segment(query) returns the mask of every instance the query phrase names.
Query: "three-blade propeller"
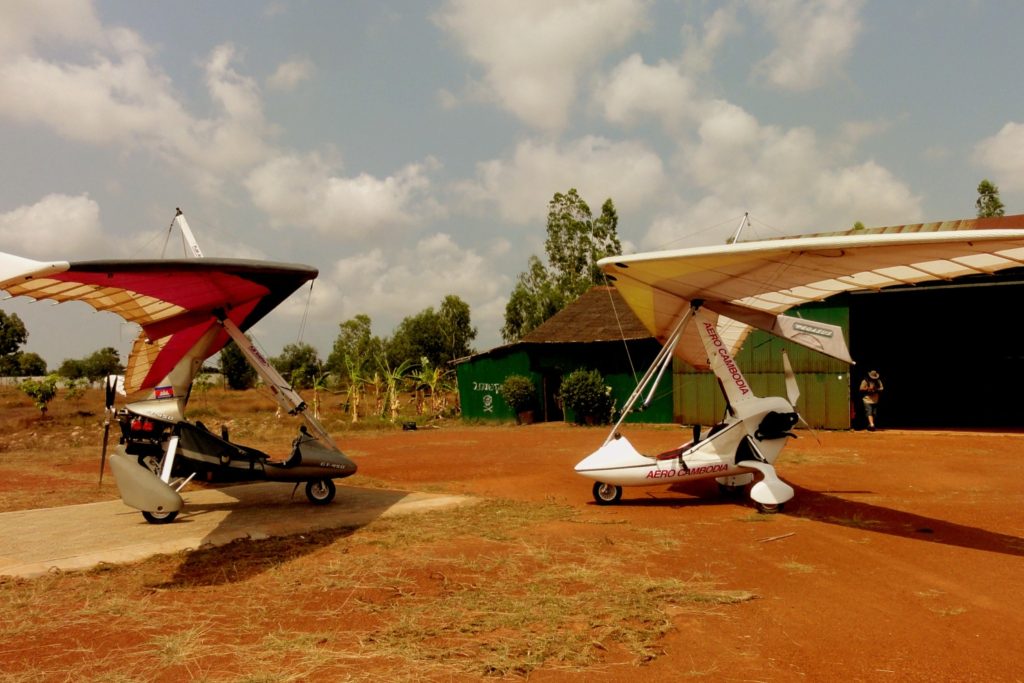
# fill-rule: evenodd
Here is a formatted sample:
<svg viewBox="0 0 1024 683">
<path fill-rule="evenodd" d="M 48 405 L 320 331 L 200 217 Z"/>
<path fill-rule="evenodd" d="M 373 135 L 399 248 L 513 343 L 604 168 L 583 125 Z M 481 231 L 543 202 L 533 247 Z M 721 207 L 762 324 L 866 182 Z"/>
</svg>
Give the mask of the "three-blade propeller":
<svg viewBox="0 0 1024 683">
<path fill-rule="evenodd" d="M 800 423 L 805 427 L 814 435 L 815 439 L 820 441 L 817 433 L 803 417 L 799 412 L 797 408 L 797 404 L 800 394 L 799 387 L 790 361 L 787 352 L 783 348 L 782 353 L 787 398 L 797 416 Z"/>
<path fill-rule="evenodd" d="M 117 382 L 117 378 L 109 374 L 105 379 L 105 412 L 104 429 L 101 453 L 101 461 L 99 473 L 99 486 L 102 487 L 105 465 L 105 461 L 107 452 L 110 426 L 114 411 L 114 405 Z"/>
</svg>

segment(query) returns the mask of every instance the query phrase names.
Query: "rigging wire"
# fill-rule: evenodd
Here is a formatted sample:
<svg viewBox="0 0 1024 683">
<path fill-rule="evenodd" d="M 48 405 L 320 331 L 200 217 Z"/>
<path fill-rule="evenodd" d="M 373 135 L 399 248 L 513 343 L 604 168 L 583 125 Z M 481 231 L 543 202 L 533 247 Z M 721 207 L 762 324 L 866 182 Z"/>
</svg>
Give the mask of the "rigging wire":
<svg viewBox="0 0 1024 683">
<path fill-rule="evenodd" d="M 694 230 L 690 232 L 663 243 L 656 248 L 656 250 L 665 250 L 676 244 L 697 236 L 704 235 L 720 228 L 728 224 L 733 224 L 743 216 L 733 218 L 728 218 L 716 224 Z"/>
<path fill-rule="evenodd" d="M 616 307 L 612 291 L 613 287 L 608 279 L 607 274 L 602 273 L 605 283 L 607 292 L 611 306 L 625 351 L 628 362 L 633 376 L 634 382 L 638 382 L 637 374 L 624 332 L 621 320 Z"/>
<path fill-rule="evenodd" d="M 304 337 L 305 330 L 308 319 L 308 315 L 310 310 L 314 283 L 314 280 L 310 280 L 308 294 L 298 330 L 296 344 L 300 343 Z"/>
</svg>

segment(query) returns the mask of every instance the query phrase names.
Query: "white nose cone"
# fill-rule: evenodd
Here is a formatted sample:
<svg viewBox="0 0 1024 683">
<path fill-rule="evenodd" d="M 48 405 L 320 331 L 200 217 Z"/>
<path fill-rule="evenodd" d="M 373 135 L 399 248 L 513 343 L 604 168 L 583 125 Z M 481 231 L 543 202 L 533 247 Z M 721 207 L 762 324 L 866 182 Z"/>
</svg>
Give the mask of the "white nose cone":
<svg viewBox="0 0 1024 683">
<path fill-rule="evenodd" d="M 629 468 L 650 464 L 650 459 L 639 453 L 625 437 L 621 437 L 606 444 L 579 462 L 575 467 L 575 471 L 582 475 L 595 478 L 599 478 L 600 473 L 623 468 Z"/>
</svg>

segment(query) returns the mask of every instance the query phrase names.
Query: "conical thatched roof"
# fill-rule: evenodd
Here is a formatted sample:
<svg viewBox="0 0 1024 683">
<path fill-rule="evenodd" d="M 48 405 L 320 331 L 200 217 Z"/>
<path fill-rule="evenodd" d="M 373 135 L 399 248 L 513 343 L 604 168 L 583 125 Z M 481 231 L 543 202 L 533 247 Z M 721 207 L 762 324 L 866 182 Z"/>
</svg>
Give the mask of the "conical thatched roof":
<svg viewBox="0 0 1024 683">
<path fill-rule="evenodd" d="M 569 343 L 617 341 L 648 338 L 652 336 L 635 315 L 614 287 L 604 286 L 595 286 L 583 294 L 574 302 L 570 304 L 520 339 L 520 343 Z"/>
</svg>

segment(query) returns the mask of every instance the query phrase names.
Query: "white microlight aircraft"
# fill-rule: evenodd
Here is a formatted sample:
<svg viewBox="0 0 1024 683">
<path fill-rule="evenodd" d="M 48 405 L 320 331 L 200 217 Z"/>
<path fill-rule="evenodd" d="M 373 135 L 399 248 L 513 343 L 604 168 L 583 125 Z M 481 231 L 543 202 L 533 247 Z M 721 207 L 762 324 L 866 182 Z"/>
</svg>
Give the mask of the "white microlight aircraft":
<svg viewBox="0 0 1024 683">
<path fill-rule="evenodd" d="M 907 226 L 638 254 L 603 259 L 598 263 L 632 310 L 664 346 L 623 408 L 622 416 L 600 448 L 577 464 L 574 471 L 596 481 L 592 492 L 598 505 L 618 503 L 626 486 L 646 486 L 715 478 L 723 490 L 736 490 L 759 478 L 748 494 L 762 512 L 776 512 L 795 495 L 793 489 L 776 475 L 774 464 L 799 418 L 796 408 L 799 391 L 789 360 L 783 356 L 787 397 L 758 397 L 752 392 L 734 358 L 752 326 L 852 364 L 841 327 L 784 315 L 789 308 L 840 293 L 988 273 L 1024 264 L 1024 216 L 935 223 L 927 232 L 921 226 Z M 727 416 L 702 439 L 698 425 L 691 441 L 655 457 L 642 454 L 618 431 L 626 416 L 650 387 L 647 403 L 673 357 L 716 374 L 727 401 Z"/>
<path fill-rule="evenodd" d="M 341 452 L 319 421 L 305 410 L 307 405 L 243 334 L 305 283 L 317 277 L 317 270 L 308 266 L 257 261 L 204 258 L 180 209 L 170 227 L 179 227 L 193 258 L 179 259 L 40 262 L 0 252 L 0 289 L 8 294 L 58 302 L 81 301 L 100 311 L 109 311 L 142 328 L 129 356 L 123 386 L 130 402 L 122 409 L 114 412 L 114 384 L 107 382 L 107 413 L 100 470 L 102 480 L 111 417 L 116 417 L 122 435 L 110 461 L 123 502 L 139 510 L 150 524 L 171 523 L 184 504 L 179 492 L 196 475 L 207 481 L 279 481 L 306 485 L 306 495 L 313 504 L 328 504 L 337 492 L 333 480 L 354 474 L 357 466 Z M 207 359 L 233 340 L 282 409 L 305 420 L 287 455 L 279 459 L 229 440 L 226 430 L 215 436 L 200 423 L 184 419 L 193 380 Z"/>
</svg>

